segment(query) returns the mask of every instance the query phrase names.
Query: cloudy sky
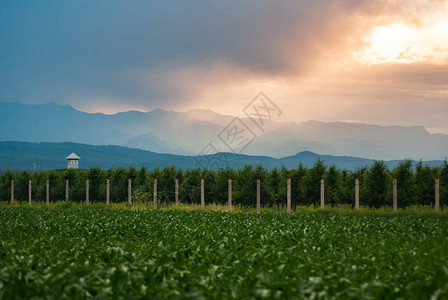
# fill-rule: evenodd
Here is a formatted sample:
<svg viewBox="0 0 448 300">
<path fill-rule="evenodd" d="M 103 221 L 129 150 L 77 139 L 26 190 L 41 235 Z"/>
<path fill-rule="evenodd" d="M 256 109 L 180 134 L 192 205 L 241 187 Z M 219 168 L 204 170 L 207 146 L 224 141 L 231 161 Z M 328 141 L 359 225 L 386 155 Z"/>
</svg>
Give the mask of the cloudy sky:
<svg viewBox="0 0 448 300">
<path fill-rule="evenodd" d="M 225 114 L 238 115 L 252 98 L 262 91 L 281 108 L 283 120 L 300 122 L 310 120 L 355 122 L 402 125 L 422 125 L 434 132 L 448 132 L 448 2 L 433 0 L 325 0 L 307 1 L 303 0 L 149 1 L 14 1 L 0 2 L 0 102 L 46 103 L 51 101 L 61 104 L 69 104 L 84 111 L 110 113 L 131 109 L 146 111 L 159 108 L 182 111 L 194 108 L 207 108 Z"/>
</svg>

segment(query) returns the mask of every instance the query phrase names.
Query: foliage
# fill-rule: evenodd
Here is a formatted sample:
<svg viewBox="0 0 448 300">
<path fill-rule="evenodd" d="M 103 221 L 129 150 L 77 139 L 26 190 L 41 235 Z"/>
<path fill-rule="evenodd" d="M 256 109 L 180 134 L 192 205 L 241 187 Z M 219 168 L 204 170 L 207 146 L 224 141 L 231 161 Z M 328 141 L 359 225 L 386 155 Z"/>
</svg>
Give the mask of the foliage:
<svg viewBox="0 0 448 300">
<path fill-rule="evenodd" d="M 366 189 L 367 191 L 366 196 L 366 201 L 367 205 L 371 207 L 378 208 L 387 204 L 392 201 L 387 201 L 387 187 L 388 177 L 386 165 L 381 161 L 375 161 L 369 171 L 368 175 L 366 179 Z"/>
<path fill-rule="evenodd" d="M 132 196 L 132 201 L 133 203 L 138 205 L 141 204 L 147 205 L 152 201 L 153 201 L 152 195 L 148 192 L 147 192 L 140 188 L 135 189 Z"/>
<path fill-rule="evenodd" d="M 448 297 L 448 219 L 429 217 L 376 217 L 372 211 L 359 210 L 359 216 L 332 213 L 332 208 L 326 211 L 301 209 L 301 213 L 290 215 L 275 213 L 235 213 L 176 210 L 130 210 L 74 209 L 55 210 L 29 207 L 0 207 L 0 299 L 23 299 L 38 298 L 59 299 L 110 298 L 201 298 L 210 299 L 244 298 L 377 299 L 444 299 Z"/>
<path fill-rule="evenodd" d="M 175 178 L 179 183 L 179 202 L 189 204 L 200 204 L 200 181 L 204 178 L 205 192 L 204 190 L 206 204 L 226 205 L 228 200 L 228 180 L 232 178 L 232 202 L 235 207 L 254 207 L 256 203 L 256 180 L 261 179 L 261 203 L 263 207 L 275 207 L 282 210 L 286 204 L 286 179 L 291 178 L 292 205 L 294 210 L 300 205 L 319 207 L 320 197 L 320 180 L 325 179 L 325 197 L 326 207 L 343 205 L 354 206 L 354 184 L 356 177 L 360 183 L 360 203 L 365 206 L 376 208 L 392 205 L 392 176 L 398 179 L 398 206 L 403 208 L 415 205 L 434 205 L 434 180 L 440 177 L 440 203 L 442 207 L 448 203 L 448 165 L 446 161 L 442 167 L 431 167 L 418 163 L 415 167 L 410 160 L 402 162 L 390 172 L 382 161 L 375 161 L 370 168 L 362 168 L 352 172 L 338 169 L 334 166 L 327 166 L 319 158 L 312 167 L 308 168 L 300 163 L 296 169 L 277 168 L 267 169 L 261 165 L 254 167 L 247 165 L 241 169 L 223 169 L 216 171 L 212 169 L 194 169 L 184 170 L 170 166 L 149 170 L 145 168 L 135 169 L 135 167 L 111 169 L 106 170 L 94 167 L 88 170 L 57 170 L 34 173 L 24 171 L 13 173 L 8 170 L 0 176 L 0 201 L 7 202 L 11 199 L 11 180 L 15 180 L 15 200 L 20 203 L 28 203 L 28 181 L 32 180 L 32 198 L 34 203 L 46 202 L 46 180 L 50 181 L 50 202 L 65 200 L 65 181 L 69 179 L 69 201 L 77 203 L 86 202 L 86 180 L 89 179 L 89 198 L 91 203 L 106 203 L 106 180 L 110 179 L 110 203 L 122 203 L 127 201 L 128 191 L 128 179 L 132 179 L 132 196 L 135 201 L 145 202 L 153 201 L 154 187 L 154 180 L 157 180 L 157 194 L 158 206 L 165 206 L 173 204 L 175 200 Z"/>
<path fill-rule="evenodd" d="M 399 163 L 396 168 L 392 172 L 395 178 L 397 178 L 397 185 L 400 185 L 397 188 L 397 197 L 402 200 L 398 203 L 400 207 L 404 207 L 415 204 L 414 202 L 417 197 L 414 196 L 415 191 L 419 189 L 415 186 L 415 180 L 418 178 L 414 178 L 412 168 L 412 163 L 410 160 L 406 160 Z"/>
</svg>

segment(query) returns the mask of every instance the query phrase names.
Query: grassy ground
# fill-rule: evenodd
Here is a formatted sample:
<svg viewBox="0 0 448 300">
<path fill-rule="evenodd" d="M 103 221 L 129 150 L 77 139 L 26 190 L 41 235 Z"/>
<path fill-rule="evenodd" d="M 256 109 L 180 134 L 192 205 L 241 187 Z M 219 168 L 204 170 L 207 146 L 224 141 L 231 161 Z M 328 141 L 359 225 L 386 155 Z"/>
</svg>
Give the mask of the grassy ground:
<svg viewBox="0 0 448 300">
<path fill-rule="evenodd" d="M 448 210 L 444 209 L 437 211 L 431 206 L 411 206 L 406 208 L 393 211 L 391 207 L 384 207 L 376 209 L 361 206 L 359 210 L 355 210 L 351 206 L 345 205 L 341 205 L 334 207 L 326 206 L 325 209 L 316 208 L 312 206 L 297 206 L 295 210 L 291 214 L 299 214 L 303 213 L 314 214 L 338 214 L 354 216 L 358 216 L 395 217 L 417 217 L 444 218 L 448 219 Z M 50 202 L 49 206 L 42 202 L 33 203 L 32 207 L 36 208 L 63 209 L 108 209 L 113 210 L 117 209 L 122 210 L 153 210 L 153 203 L 135 203 L 131 205 L 125 202 L 119 203 L 112 203 L 108 205 L 104 203 L 92 203 L 88 205 L 79 203 L 60 201 L 55 202 Z M 223 212 L 229 212 L 229 205 L 209 204 L 202 208 L 199 204 L 185 204 L 181 203 L 177 205 L 164 203 L 160 204 L 158 210 L 173 210 L 190 211 L 197 210 Z M 232 212 L 236 213 L 247 212 L 256 212 L 256 207 L 247 207 L 233 206 Z M 286 213 L 287 211 L 285 206 L 278 209 L 276 205 L 272 207 L 262 207 L 260 212 L 277 212 Z M 28 203 L 20 204 L 16 202 L 12 205 L 5 202 L 0 202 L 0 207 L 29 207 Z"/>
<path fill-rule="evenodd" d="M 43 297 L 48 298 L 117 298 L 121 297 L 146 298 L 310 298 L 319 299 L 338 298 L 415 299 L 448 299 L 448 220 L 445 213 L 421 210 L 410 210 L 395 212 L 384 210 L 314 209 L 302 207 L 292 215 L 272 211 L 231 213 L 220 211 L 224 208 L 210 206 L 203 210 L 185 206 L 155 210 L 121 205 L 111 205 L 104 209 L 104 204 L 82 205 L 55 203 L 49 207 L 0 207 L 0 299 Z"/>
</svg>

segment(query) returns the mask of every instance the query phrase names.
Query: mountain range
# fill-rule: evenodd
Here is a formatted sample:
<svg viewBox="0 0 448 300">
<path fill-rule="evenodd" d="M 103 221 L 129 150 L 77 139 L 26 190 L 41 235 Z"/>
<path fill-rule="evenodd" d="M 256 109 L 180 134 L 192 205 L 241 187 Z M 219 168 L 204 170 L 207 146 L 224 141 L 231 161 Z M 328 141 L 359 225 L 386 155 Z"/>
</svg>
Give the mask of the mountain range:
<svg viewBox="0 0 448 300">
<path fill-rule="evenodd" d="M 138 168 L 144 166 L 150 169 L 158 167 L 175 166 L 179 168 L 188 169 L 201 166 L 215 169 L 229 167 L 237 169 L 249 165 L 255 166 L 261 164 L 268 169 L 276 167 L 296 168 L 301 162 L 304 166 L 311 167 L 319 157 L 327 165 L 334 165 L 342 169 L 353 170 L 357 168 L 371 165 L 373 160 L 355 157 L 322 155 L 307 151 L 301 152 L 292 156 L 287 156 L 279 159 L 266 156 L 253 156 L 230 153 L 220 153 L 202 156 L 193 156 L 155 153 L 149 151 L 118 146 L 98 146 L 75 143 L 40 143 L 18 142 L 0 142 L 0 171 L 11 170 L 33 170 L 33 163 L 36 162 L 37 170 L 63 169 L 67 167 L 66 157 L 73 152 L 80 156 L 80 168 L 99 167 L 105 169 L 116 167 L 125 167 L 133 166 Z M 401 160 L 385 161 L 390 168 L 395 167 Z M 441 165 L 444 161 L 428 161 L 424 163 L 432 166 Z"/>
<path fill-rule="evenodd" d="M 215 143 L 217 152 L 232 151 L 217 137 L 224 128 L 235 119 L 231 116 L 221 115 L 210 110 L 196 109 L 183 112 L 169 111 L 158 109 L 148 112 L 130 111 L 113 114 L 91 113 L 82 112 L 68 105 L 63 106 L 53 103 L 37 105 L 28 105 L 17 102 L 0 103 L 0 141 L 45 142 L 67 142 L 96 145 L 115 145 L 161 153 L 183 155 L 196 155 L 202 153 L 204 148 L 211 142 Z M 252 131 L 255 138 L 240 154 L 281 158 L 293 156 L 297 153 L 307 151 L 318 153 L 324 155 L 361 157 L 380 160 L 397 160 L 409 158 L 416 160 L 442 160 L 447 157 L 448 135 L 429 133 L 423 126 L 384 126 L 354 123 L 308 121 L 300 123 L 286 123 L 273 120 L 264 120 L 264 126 L 261 131 L 248 117 L 239 119 Z"/>
</svg>

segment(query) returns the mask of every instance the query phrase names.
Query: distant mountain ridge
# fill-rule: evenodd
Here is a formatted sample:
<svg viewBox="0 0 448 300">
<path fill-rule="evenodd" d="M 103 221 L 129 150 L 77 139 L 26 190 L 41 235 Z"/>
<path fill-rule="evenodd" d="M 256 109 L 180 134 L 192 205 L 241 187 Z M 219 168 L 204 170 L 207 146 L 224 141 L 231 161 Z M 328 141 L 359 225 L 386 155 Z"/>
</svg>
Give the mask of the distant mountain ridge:
<svg viewBox="0 0 448 300">
<path fill-rule="evenodd" d="M 208 139 L 213 138 L 222 126 L 208 122 L 191 119 L 183 113 L 174 112 L 157 109 L 149 112 L 130 111 L 109 115 L 98 113 L 87 113 L 79 111 L 68 105 L 62 106 L 52 103 L 41 105 L 25 105 L 14 101 L 14 103 L 0 103 L 0 141 L 54 142 L 71 142 L 98 145 L 124 145 L 135 142 L 135 138 L 139 138 L 138 146 L 144 149 L 169 153 L 184 152 L 182 153 L 196 152 L 197 145 Z"/>
<path fill-rule="evenodd" d="M 266 156 L 239 155 L 232 153 L 222 153 L 206 156 L 191 156 L 155 153 L 148 151 L 117 146 L 98 146 L 75 143 L 40 143 L 18 142 L 0 142 L 0 172 L 9 169 L 14 170 L 33 169 L 33 163 L 37 162 L 37 170 L 62 169 L 67 167 L 66 157 L 73 152 L 80 156 L 80 168 L 100 167 L 106 169 L 114 167 L 139 167 L 146 166 L 149 170 L 157 167 L 174 166 L 179 168 L 188 169 L 199 167 L 198 162 L 209 161 L 221 158 L 223 154 L 228 164 L 222 161 L 217 165 L 202 165 L 211 168 L 225 168 L 227 165 L 232 168 L 243 168 L 246 164 L 254 166 L 261 164 L 267 168 L 281 167 L 296 168 L 301 162 L 304 166 L 311 167 L 319 157 L 327 165 L 334 165 L 339 168 L 352 170 L 373 164 L 373 160 L 363 158 L 342 156 L 320 155 L 312 152 L 306 151 L 278 159 Z M 444 161 L 429 161 L 425 164 L 433 166 L 442 165 Z M 401 161 L 396 160 L 385 162 L 390 168 L 395 166 Z"/>
<path fill-rule="evenodd" d="M 159 108 L 149 112 L 132 111 L 122 112 L 110 115 L 99 113 L 88 113 L 80 111 L 68 105 L 63 106 L 53 103 L 38 105 L 27 105 L 16 102 L 0 104 L 0 141 L 47 142 L 69 142 L 96 145 L 118 145 L 161 153 L 188 155 L 198 154 L 211 141 L 220 142 L 217 136 L 235 117 L 218 114 L 210 110 L 194 109 L 184 112 L 165 111 Z M 294 155 L 299 152 L 308 151 L 330 155 L 342 156 L 365 157 L 371 159 L 385 160 L 410 158 L 416 160 L 442 160 L 448 156 L 448 135 L 428 133 L 423 126 L 404 127 L 400 126 L 383 126 L 354 123 L 310 121 L 299 123 L 284 123 L 273 120 L 266 120 L 263 130 L 257 129 L 249 118 L 240 119 L 255 132 L 256 138 L 243 152 L 249 155 L 263 155 L 278 158 Z M 222 143 L 217 148 L 221 151 L 232 151 Z"/>
<path fill-rule="evenodd" d="M 431 134 L 422 126 L 403 127 L 399 126 L 384 126 L 353 123 L 308 121 L 298 124 L 289 125 L 267 133 L 254 142 L 254 148 L 262 149 L 269 144 L 277 144 L 279 151 L 275 152 L 275 156 L 284 156 L 297 149 L 304 149 L 321 153 L 330 153 L 334 155 L 360 156 L 385 160 L 390 159 L 401 159 L 410 158 L 427 160 L 435 158 L 444 159 L 448 153 L 448 135 L 436 134 Z M 274 155 L 274 152 L 266 151 L 264 155 Z M 257 151 L 252 154 L 259 154 Z"/>
</svg>

